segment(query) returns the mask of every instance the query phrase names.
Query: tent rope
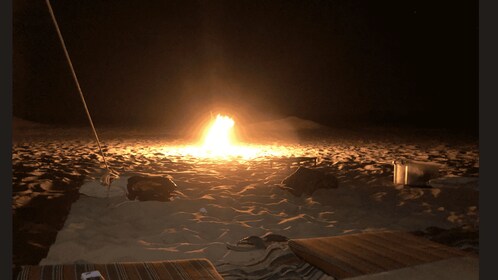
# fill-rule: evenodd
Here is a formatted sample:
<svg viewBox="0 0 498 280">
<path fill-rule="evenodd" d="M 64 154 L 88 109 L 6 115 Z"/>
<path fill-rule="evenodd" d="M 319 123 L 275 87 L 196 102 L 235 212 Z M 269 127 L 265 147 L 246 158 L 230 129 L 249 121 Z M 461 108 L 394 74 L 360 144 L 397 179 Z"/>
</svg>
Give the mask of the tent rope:
<svg viewBox="0 0 498 280">
<path fill-rule="evenodd" d="M 53 22 L 54 24 L 63 49 L 64 53 L 69 65 L 73 78 L 75 82 L 85 110 L 87 116 L 94 134 L 101 155 L 106 168 L 111 174 L 114 173 L 110 168 L 108 164 L 103 151 L 101 145 L 98 135 L 95 128 L 88 108 L 82 91 L 71 60 L 64 41 L 51 5 L 49 0 L 46 0 L 47 5 Z"/>
</svg>

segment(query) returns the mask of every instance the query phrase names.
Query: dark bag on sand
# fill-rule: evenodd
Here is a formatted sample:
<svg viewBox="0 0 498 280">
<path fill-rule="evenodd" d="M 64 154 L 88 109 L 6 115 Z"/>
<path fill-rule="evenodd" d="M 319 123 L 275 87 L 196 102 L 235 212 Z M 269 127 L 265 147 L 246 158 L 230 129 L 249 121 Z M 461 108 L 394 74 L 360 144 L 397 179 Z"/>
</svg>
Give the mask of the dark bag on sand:
<svg viewBox="0 0 498 280">
<path fill-rule="evenodd" d="M 338 180 L 334 175 L 325 173 L 325 172 L 317 170 L 305 168 L 306 167 L 299 167 L 296 171 L 283 180 L 282 183 L 289 192 L 296 196 L 300 196 L 304 193 L 310 195 L 316 190 L 322 188 L 338 188 Z"/>
<path fill-rule="evenodd" d="M 127 190 L 128 191 L 127 196 L 128 200 L 151 201 L 170 201 L 173 192 L 177 186 L 171 179 L 163 177 L 139 176 L 133 176 L 128 179 Z"/>
</svg>

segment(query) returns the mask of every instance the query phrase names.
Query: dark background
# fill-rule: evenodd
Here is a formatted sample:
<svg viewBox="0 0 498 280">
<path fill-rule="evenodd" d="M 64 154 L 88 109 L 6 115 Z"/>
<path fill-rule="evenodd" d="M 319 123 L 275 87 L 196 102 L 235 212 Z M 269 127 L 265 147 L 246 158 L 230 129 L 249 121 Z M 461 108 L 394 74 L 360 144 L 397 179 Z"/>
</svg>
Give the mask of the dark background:
<svg viewBox="0 0 498 280">
<path fill-rule="evenodd" d="M 472 1 L 158 1 L 52 0 L 52 5 L 94 120 L 97 125 L 131 125 L 142 124 L 171 125 L 219 111 L 237 115 L 249 121 L 292 115 L 333 126 L 366 125 L 429 127 L 478 131 L 478 1 Z M 86 117 L 44 0 L 15 0 L 13 5 L 13 112 L 15 116 L 37 122 L 86 125 Z"/>
</svg>

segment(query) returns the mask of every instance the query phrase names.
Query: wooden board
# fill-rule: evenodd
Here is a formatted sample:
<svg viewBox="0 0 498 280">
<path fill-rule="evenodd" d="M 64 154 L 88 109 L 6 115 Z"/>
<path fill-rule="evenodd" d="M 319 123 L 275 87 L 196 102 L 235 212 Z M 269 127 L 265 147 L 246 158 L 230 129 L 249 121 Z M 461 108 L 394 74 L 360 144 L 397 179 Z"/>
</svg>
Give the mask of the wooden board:
<svg viewBox="0 0 498 280">
<path fill-rule="evenodd" d="M 468 256 L 466 252 L 437 243 L 405 232 L 388 231 L 372 232 L 340 236 L 302 239 L 293 239 L 289 241 L 289 245 L 295 254 L 334 277 L 340 279 L 381 272 L 422 264 L 455 257 Z"/>
</svg>

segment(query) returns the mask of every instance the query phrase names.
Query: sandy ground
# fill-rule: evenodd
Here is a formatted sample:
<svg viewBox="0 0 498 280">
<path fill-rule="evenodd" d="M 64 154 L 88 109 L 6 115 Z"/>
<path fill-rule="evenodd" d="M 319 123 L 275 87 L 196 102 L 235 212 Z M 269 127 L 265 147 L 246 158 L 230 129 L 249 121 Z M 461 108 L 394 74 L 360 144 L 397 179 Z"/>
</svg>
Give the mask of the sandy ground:
<svg viewBox="0 0 498 280">
<path fill-rule="evenodd" d="M 214 160 L 185 156 L 179 148 L 180 140 L 166 135 L 140 134 L 135 132 L 103 131 L 101 136 L 109 162 L 124 177 L 136 174 L 171 176 L 179 189 L 172 202 L 128 202 L 123 194 L 105 198 L 92 197 L 78 193 L 79 188 L 86 182 L 96 181 L 104 172 L 96 154 L 97 149 L 89 130 L 38 129 L 29 126 L 14 133 L 13 165 L 14 264 L 47 264 L 84 262 L 140 261 L 205 257 L 215 262 L 222 260 L 240 260 L 254 258 L 254 254 L 235 253 L 226 249 L 226 242 L 234 243 L 244 237 L 272 232 L 291 238 L 326 236 L 385 229 L 420 231 L 433 227 L 474 232 L 478 230 L 479 220 L 478 189 L 474 187 L 446 188 L 414 188 L 393 186 L 393 160 L 401 157 L 441 164 L 441 176 L 479 177 L 479 158 L 477 141 L 434 131 L 412 131 L 404 134 L 380 129 L 351 132 L 344 131 L 303 133 L 291 140 L 274 140 L 266 142 L 285 151 L 285 155 L 319 157 L 316 169 L 333 174 L 339 179 L 339 188 L 318 190 L 311 196 L 296 197 L 279 187 L 281 180 L 296 170 L 297 166 L 280 163 L 270 165 L 269 158 L 250 160 L 239 158 L 227 160 Z M 119 182 L 112 186 L 118 190 L 125 185 Z"/>
</svg>

